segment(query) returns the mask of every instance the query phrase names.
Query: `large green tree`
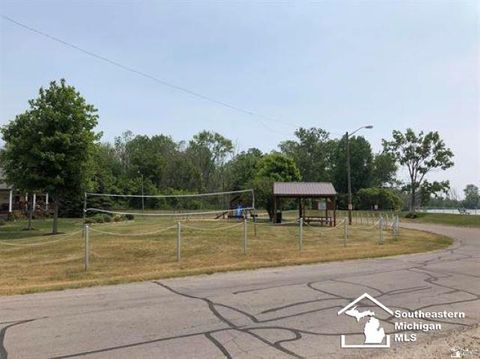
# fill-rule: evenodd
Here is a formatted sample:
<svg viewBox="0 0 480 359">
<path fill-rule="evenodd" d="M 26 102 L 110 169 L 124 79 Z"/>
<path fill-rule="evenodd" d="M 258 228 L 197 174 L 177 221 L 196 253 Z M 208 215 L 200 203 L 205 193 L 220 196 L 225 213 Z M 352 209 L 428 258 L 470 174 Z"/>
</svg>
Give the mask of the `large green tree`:
<svg viewBox="0 0 480 359">
<path fill-rule="evenodd" d="M 58 212 L 61 202 L 73 196 L 77 196 L 89 185 L 94 169 L 92 160 L 95 149 L 94 143 L 101 137 L 94 132 L 98 117 L 96 108 L 89 104 L 85 100 L 75 88 L 69 85 L 63 79 L 58 82 L 52 81 L 47 89 L 40 88 L 38 98 L 29 101 L 29 108 L 1 129 L 2 136 L 5 143 L 1 156 L 1 164 L 4 170 L 7 182 L 24 192 L 45 192 L 49 194 L 53 204 L 54 214 L 52 233 L 56 234 L 58 230 Z"/>
<path fill-rule="evenodd" d="M 296 140 L 290 140 L 282 142 L 279 146 L 282 152 L 294 160 L 301 174 L 303 180 L 312 182 L 321 181 L 328 181 L 330 178 L 332 150 L 334 149 L 334 142 L 329 139 L 329 133 L 322 129 L 318 128 L 312 128 L 308 129 L 300 128 L 295 131 Z"/>
<path fill-rule="evenodd" d="M 295 163 L 292 159 L 280 153 L 273 152 L 273 153 L 264 156 L 257 165 L 257 173 L 254 180 L 254 185 L 256 200 L 256 204 L 260 207 L 265 208 L 268 212 L 271 219 L 273 216 L 273 182 L 286 182 L 299 181 L 301 178 L 300 172 Z"/>
<path fill-rule="evenodd" d="M 396 160 L 394 156 L 388 153 L 381 153 L 375 155 L 373 161 L 372 186 L 379 187 L 392 187 L 398 184 L 398 180 L 396 178 L 396 174 L 398 167 Z"/>
<path fill-rule="evenodd" d="M 208 131 L 203 131 L 193 136 L 186 151 L 190 161 L 200 174 L 201 182 L 199 187 L 203 190 L 213 190 L 219 187 L 225 189 L 225 184 L 224 167 L 227 157 L 233 153 L 233 146 L 232 141 L 217 133 Z"/>
<path fill-rule="evenodd" d="M 440 191 L 445 191 L 448 187 L 448 182 L 426 182 L 426 177 L 432 170 L 439 169 L 445 170 L 453 166 L 453 153 L 445 144 L 436 131 L 425 133 L 421 130 L 418 134 L 413 130 L 409 128 L 403 133 L 397 130 L 393 131 L 391 140 L 382 140 L 384 152 L 391 154 L 403 166 L 407 167 L 409 178 L 409 182 L 406 187 L 410 194 L 409 209 L 411 213 L 415 212 L 417 193 L 420 189 L 425 197 L 425 193 L 431 194 Z"/>
<path fill-rule="evenodd" d="M 479 206 L 480 202 L 480 195 L 478 186 L 477 186 L 473 184 L 469 184 L 465 187 L 464 192 L 465 198 L 463 202 L 464 207 L 471 209 L 475 209 Z"/>
<path fill-rule="evenodd" d="M 253 181 L 257 172 L 258 165 L 263 155 L 261 151 L 255 148 L 251 148 L 246 151 L 241 152 L 226 164 L 226 170 L 227 186 L 228 190 L 237 190 L 249 188 L 253 185 Z"/>
<path fill-rule="evenodd" d="M 366 188 L 370 187 L 372 183 L 373 161 L 373 153 L 369 142 L 364 137 L 358 136 L 349 138 L 350 148 L 350 159 L 351 175 L 352 193 L 355 193 L 362 188 Z M 333 181 L 337 192 L 343 193 L 347 193 L 348 189 L 347 179 L 346 154 L 346 141 L 344 136 L 341 140 L 337 141 L 333 158 Z"/>
</svg>

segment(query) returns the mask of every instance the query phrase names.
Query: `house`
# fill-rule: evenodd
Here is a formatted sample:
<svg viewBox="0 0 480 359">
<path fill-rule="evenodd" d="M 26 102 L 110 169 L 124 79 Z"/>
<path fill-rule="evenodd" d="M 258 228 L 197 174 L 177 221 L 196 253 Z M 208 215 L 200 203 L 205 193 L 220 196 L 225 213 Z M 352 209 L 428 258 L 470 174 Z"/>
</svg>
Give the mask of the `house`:
<svg viewBox="0 0 480 359">
<path fill-rule="evenodd" d="M 18 191 L 12 186 L 7 185 L 4 179 L 3 171 L 0 167 L 0 216 L 7 216 L 15 211 L 26 211 L 28 208 L 29 194 L 23 194 Z M 48 207 L 49 201 L 48 194 L 39 194 L 33 193 L 32 198 L 34 211 L 48 211 Z"/>
</svg>

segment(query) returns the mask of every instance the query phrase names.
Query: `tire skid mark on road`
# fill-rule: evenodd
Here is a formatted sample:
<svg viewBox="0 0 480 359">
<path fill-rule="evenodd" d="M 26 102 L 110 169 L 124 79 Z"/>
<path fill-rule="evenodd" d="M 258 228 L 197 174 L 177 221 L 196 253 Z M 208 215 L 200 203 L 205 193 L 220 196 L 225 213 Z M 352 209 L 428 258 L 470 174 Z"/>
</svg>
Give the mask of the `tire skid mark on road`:
<svg viewBox="0 0 480 359">
<path fill-rule="evenodd" d="M 276 344 L 269 341 L 258 335 L 252 331 L 254 329 L 246 329 L 238 326 L 223 316 L 214 306 L 220 306 L 237 312 L 244 315 L 248 318 L 255 323 L 266 322 L 264 321 L 260 321 L 254 316 L 246 312 L 234 307 L 219 303 L 216 303 L 207 298 L 195 296 L 190 294 L 183 293 L 168 286 L 163 283 L 158 281 L 154 281 L 154 283 L 164 288 L 177 295 L 183 296 L 192 299 L 200 300 L 205 302 L 208 306 L 213 315 L 226 324 L 231 328 L 229 329 L 234 329 L 250 335 L 259 340 L 265 344 L 283 353 L 294 357 L 299 359 L 303 357 L 281 346 L 281 344 Z M 226 350 L 223 346 L 218 350 L 221 350 L 223 355 Z M 293 330 L 289 328 L 285 328 L 286 330 L 293 331 Z"/>
<path fill-rule="evenodd" d="M 205 333 L 205 337 L 212 342 L 212 344 L 216 346 L 222 353 L 225 357 L 227 359 L 231 359 L 233 358 L 224 346 L 216 339 L 212 336 L 212 333 Z"/>
<path fill-rule="evenodd" d="M 97 354 L 106 352 L 111 351 L 124 349 L 151 344 L 167 341 L 178 339 L 189 338 L 197 336 L 204 335 L 207 333 L 214 333 L 225 329 L 218 329 L 205 332 L 199 332 L 168 337 L 159 338 L 146 341 L 138 342 L 131 343 L 112 347 L 103 348 L 95 350 L 81 352 L 72 354 L 68 354 L 59 356 L 52 357 L 51 359 L 65 359 L 85 356 Z"/>
<path fill-rule="evenodd" d="M 43 319 L 47 317 L 43 317 L 41 318 L 37 318 L 22 320 L 13 322 L 9 322 L 12 323 L 8 325 L 3 327 L 0 331 L 0 359 L 7 359 L 8 357 L 8 352 L 5 347 L 4 342 L 7 330 L 12 327 L 16 326 L 35 321 L 36 320 Z"/>
</svg>

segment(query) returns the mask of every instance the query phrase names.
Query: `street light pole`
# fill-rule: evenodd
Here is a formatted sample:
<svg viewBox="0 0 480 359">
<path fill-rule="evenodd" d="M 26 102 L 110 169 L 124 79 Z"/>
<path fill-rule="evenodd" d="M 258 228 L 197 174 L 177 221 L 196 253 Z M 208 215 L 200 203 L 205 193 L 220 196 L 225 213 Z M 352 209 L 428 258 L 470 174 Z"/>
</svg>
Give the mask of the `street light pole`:
<svg viewBox="0 0 480 359">
<path fill-rule="evenodd" d="M 348 217 L 349 225 L 353 224 L 352 223 L 352 202 L 351 181 L 351 174 L 350 153 L 349 134 L 350 133 L 346 132 L 346 146 L 347 168 L 347 175 L 348 197 Z"/>
<path fill-rule="evenodd" d="M 358 131 L 364 128 L 367 129 L 372 129 L 374 125 L 367 125 L 361 127 L 349 134 L 349 132 L 346 132 L 346 155 L 347 175 L 348 197 L 348 217 L 349 225 L 353 224 L 352 223 L 352 211 L 353 207 L 352 202 L 351 180 L 351 176 L 350 153 L 350 148 L 349 137 L 356 133 Z"/>
</svg>

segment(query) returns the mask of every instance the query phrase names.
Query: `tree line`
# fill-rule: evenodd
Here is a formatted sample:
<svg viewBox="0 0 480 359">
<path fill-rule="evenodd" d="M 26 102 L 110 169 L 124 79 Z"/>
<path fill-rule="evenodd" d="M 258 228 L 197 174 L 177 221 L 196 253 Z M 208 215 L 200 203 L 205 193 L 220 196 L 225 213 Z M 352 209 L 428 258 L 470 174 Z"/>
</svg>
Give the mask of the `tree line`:
<svg viewBox="0 0 480 359">
<path fill-rule="evenodd" d="M 0 162 L 8 182 L 23 192 L 48 192 L 52 199 L 56 217 L 60 215 L 77 216 L 81 210 L 83 191 L 120 194 L 140 194 L 142 190 L 147 194 L 176 194 L 227 191 L 254 188 L 259 206 L 271 210 L 272 182 L 279 181 L 332 182 L 338 193 L 338 208 L 346 208 L 347 178 L 347 137 L 332 138 L 327 130 L 319 128 L 300 128 L 295 131 L 293 139 L 282 141 L 275 150 L 265 153 L 255 147 L 236 153 L 232 141 L 221 134 L 208 130 L 201 131 L 187 141 L 176 141 L 168 135 L 137 135 L 127 131 L 110 142 L 101 140 L 101 133 L 94 131 L 98 121 L 97 109 L 88 103 L 74 87 L 63 81 L 51 82 L 48 88 L 41 88 L 37 98 L 29 101 L 29 108 L 0 129 L 5 145 L 0 154 Z M 369 142 L 362 136 L 349 137 L 352 190 L 354 197 L 354 207 L 358 209 L 371 209 L 374 205 L 381 209 L 401 209 L 406 202 L 410 211 L 414 211 L 416 206 L 448 190 L 449 182 L 429 182 L 426 175 L 434 169 L 446 169 L 453 166 L 453 154 L 436 132 L 417 132 L 408 128 L 405 132 L 393 131 L 391 139 L 383 140 L 383 152 L 374 153 Z M 406 184 L 399 180 L 397 173 L 400 166 L 407 168 L 409 177 Z"/>
</svg>

